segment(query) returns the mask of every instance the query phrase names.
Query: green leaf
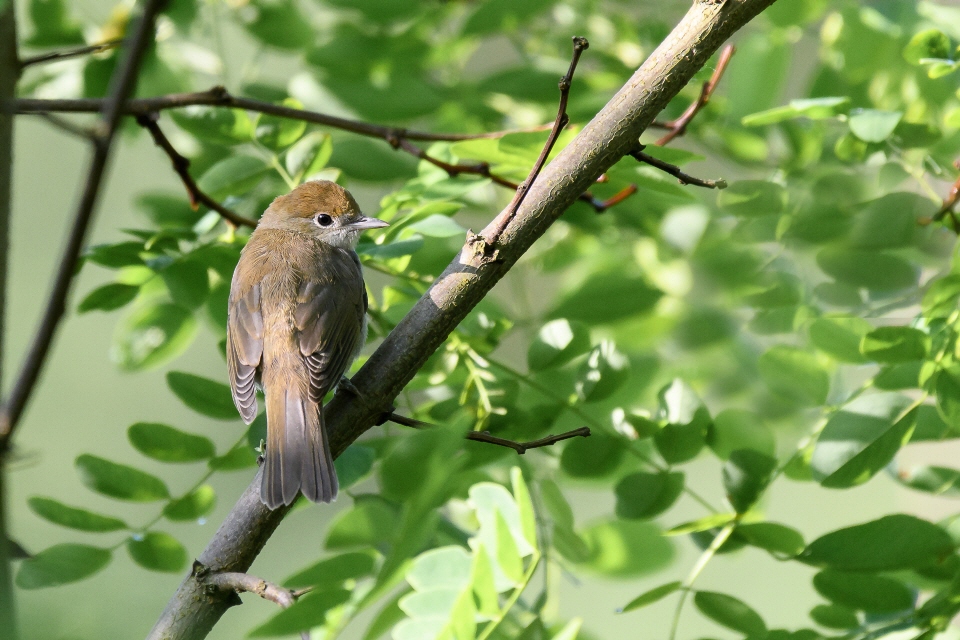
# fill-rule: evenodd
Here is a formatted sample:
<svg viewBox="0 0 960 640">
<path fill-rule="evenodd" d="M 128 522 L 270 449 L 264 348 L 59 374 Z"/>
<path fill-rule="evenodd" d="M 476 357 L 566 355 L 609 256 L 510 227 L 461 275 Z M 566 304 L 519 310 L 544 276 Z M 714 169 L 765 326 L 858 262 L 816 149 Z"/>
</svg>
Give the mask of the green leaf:
<svg viewBox="0 0 960 640">
<path fill-rule="evenodd" d="M 247 15 L 253 18 L 245 21 L 244 25 L 251 34 L 263 43 L 281 49 L 287 49 L 296 50 L 305 47 L 313 42 L 314 34 L 310 21 L 298 8 L 292 0 L 279 0 L 275 2 L 260 1 L 251 4 L 257 9 Z"/>
<path fill-rule="evenodd" d="M 951 58 L 951 45 L 950 38 L 938 29 L 927 29 L 914 35 L 903 50 L 903 58 L 912 65 L 919 65 L 921 60 L 927 58 Z"/>
<path fill-rule="evenodd" d="M 953 550 L 953 542 L 947 533 L 938 526 L 910 515 L 894 514 L 866 523 L 845 528 L 826 534 L 809 544 L 798 559 L 808 564 L 848 571 L 889 571 L 918 568 L 938 563 L 947 557 Z"/>
<path fill-rule="evenodd" d="M 192 227 L 202 216 L 202 212 L 191 207 L 185 196 L 181 195 L 173 195 L 162 192 L 147 192 L 138 196 L 135 201 L 138 207 L 143 210 L 153 223 L 162 228 L 175 228 Z"/>
<path fill-rule="evenodd" d="M 549 322 L 543 326 L 531 343 L 527 354 L 528 366 L 532 372 L 554 367 L 559 367 L 576 357 L 590 351 L 590 331 L 586 325 L 560 318 Z"/>
<path fill-rule="evenodd" d="M 675 536 L 706 531 L 727 525 L 734 519 L 736 514 L 723 513 L 706 516 L 697 520 L 686 522 L 675 526 L 665 532 L 664 536 Z"/>
<path fill-rule="evenodd" d="M 173 500 L 163 507 L 163 516 L 172 521 L 198 521 L 209 515 L 216 506 L 216 491 L 209 485 L 205 484 L 198 487 L 189 493 L 177 499 Z"/>
<path fill-rule="evenodd" d="M 217 106 L 191 105 L 180 109 L 171 110 L 171 116 L 176 124 L 202 141 L 220 145 L 230 146 L 251 141 L 253 137 L 253 125 L 246 111 L 239 109 L 229 109 Z"/>
<path fill-rule="evenodd" d="M 133 424 L 128 430 L 128 437 L 132 445 L 140 452 L 148 457 L 165 462 L 190 462 L 208 459 L 215 455 L 215 446 L 208 438 L 184 432 L 169 426 L 157 423 L 139 423 Z"/>
<path fill-rule="evenodd" d="M 78 313 L 84 313 L 94 310 L 110 311 L 123 307 L 134 299 L 140 291 L 140 286 L 117 283 L 111 283 L 97 288 L 89 293 L 78 305 Z"/>
<path fill-rule="evenodd" d="M 791 100 L 787 105 L 774 108 L 744 116 L 741 121 L 742 126 L 762 126 L 802 117 L 814 120 L 833 118 L 847 111 L 849 107 L 850 98 L 846 96 Z"/>
<path fill-rule="evenodd" d="M 260 114 L 255 123 L 255 137 L 259 143 L 273 150 L 280 150 L 285 149 L 301 138 L 305 132 L 307 123 L 301 120 L 283 118 L 266 114 Z M 297 109 L 303 109 L 303 104 L 294 98 L 287 98 L 281 104 L 286 107 Z"/>
<path fill-rule="evenodd" d="M 333 151 L 332 139 L 327 133 L 315 131 L 308 134 L 299 140 L 288 149 L 285 156 L 285 165 L 287 172 L 297 180 L 311 176 L 327 166 Z"/>
<path fill-rule="evenodd" d="M 473 562 L 470 581 L 472 588 L 477 600 L 479 613 L 485 616 L 493 617 L 498 615 L 500 611 L 499 598 L 495 583 L 495 577 L 489 554 L 482 544 L 478 542 L 473 554 Z"/>
<path fill-rule="evenodd" d="M 414 561 L 407 573 L 406 579 L 416 591 L 425 591 L 437 589 L 460 590 L 469 584 L 473 563 L 469 553 L 461 547 L 453 546 L 448 546 L 429 550 L 419 555 Z"/>
<path fill-rule="evenodd" d="M 814 606 L 810 613 L 810 617 L 818 624 L 824 627 L 834 629 L 856 629 L 860 624 L 855 612 L 845 607 L 835 604 L 821 605 Z"/>
<path fill-rule="evenodd" d="M 523 575 L 523 564 L 513 536 L 508 525 L 501 512 L 496 510 L 496 537 L 497 563 L 507 577 L 517 585 L 521 582 Z"/>
<path fill-rule="evenodd" d="M 561 453 L 561 468 L 567 475 L 577 478 L 603 478 L 614 472 L 619 466 L 624 456 L 625 440 L 594 432 L 589 438 L 577 438 L 568 440 Z"/>
<path fill-rule="evenodd" d="M 900 469 L 895 478 L 904 485 L 917 490 L 938 495 L 960 495 L 960 471 L 946 467 L 922 465 L 906 471 Z"/>
<path fill-rule="evenodd" d="M 818 253 L 817 262 L 822 270 L 839 281 L 877 291 L 894 291 L 916 285 L 919 273 L 917 268 L 901 258 L 884 252 L 849 249 L 838 247 L 827 247 Z"/>
<path fill-rule="evenodd" d="M 951 274 L 934 280 L 928 287 L 924 295 L 921 306 L 924 316 L 930 319 L 937 318 L 947 318 L 957 307 L 960 296 L 960 274 Z"/>
<path fill-rule="evenodd" d="M 340 586 L 348 580 L 355 580 L 372 574 L 375 566 L 375 554 L 371 552 L 350 552 L 322 560 L 307 568 L 300 571 L 286 579 L 283 584 L 291 588 L 313 586 L 324 588 Z"/>
<path fill-rule="evenodd" d="M 195 309 L 204 303 L 210 291 L 209 278 L 206 266 L 188 259 L 175 261 L 161 271 L 160 275 L 166 285 L 172 300 L 177 304 L 187 309 Z"/>
<path fill-rule="evenodd" d="M 654 442 L 660 455 L 670 464 L 678 464 L 695 458 L 705 445 L 710 422 L 709 413 L 698 396 L 683 380 L 676 379 L 664 386 L 658 394 L 660 419 L 667 423 L 654 434 Z"/>
<path fill-rule="evenodd" d="M 208 169 L 198 181 L 198 187 L 203 191 L 216 200 L 223 200 L 228 196 L 242 196 L 258 184 L 268 169 L 263 160 L 251 156 L 239 155 L 233 155 L 217 163 Z"/>
<path fill-rule="evenodd" d="M 751 449 L 740 449 L 732 452 L 728 461 L 724 464 L 722 472 L 723 483 L 727 498 L 738 514 L 749 510 L 762 494 L 768 485 L 776 468 L 776 459 L 770 456 Z"/>
<path fill-rule="evenodd" d="M 277 613 L 265 623 L 252 630 L 249 635 L 253 637 L 268 637 L 283 636 L 301 632 L 324 624 L 330 610 L 348 601 L 351 595 L 349 590 L 339 588 L 328 590 L 315 590 L 298 599 L 294 605 Z"/>
<path fill-rule="evenodd" d="M 112 354 L 123 369 L 134 371 L 154 367 L 184 352 L 192 342 L 197 330 L 197 323 L 191 312 L 175 304 L 160 303 L 147 306 L 135 311 L 119 327 Z"/>
<path fill-rule="evenodd" d="M 728 409 L 716 415 L 708 430 L 707 439 L 707 444 L 721 460 L 729 459 L 731 453 L 738 449 L 751 449 L 770 456 L 775 456 L 776 442 L 774 434 L 762 421 L 759 416 L 751 412 L 737 409 Z"/>
<path fill-rule="evenodd" d="M 903 116 L 903 112 L 894 112 L 869 109 L 857 109 L 850 112 L 849 123 L 850 131 L 861 140 L 872 143 L 878 143 L 884 141 L 891 135 Z"/>
<path fill-rule="evenodd" d="M 662 296 L 662 292 L 652 287 L 642 278 L 628 276 L 620 271 L 593 274 L 575 289 L 564 295 L 549 314 L 551 318 L 566 318 L 571 321 L 580 321 L 590 324 L 600 324 L 609 323 L 649 311 Z M 616 305 L 610 305 L 611 300 L 618 301 Z"/>
<path fill-rule="evenodd" d="M 684 473 L 664 471 L 659 473 L 638 472 L 626 476 L 620 480 L 615 489 L 616 501 L 616 513 L 618 517 L 628 519 L 647 519 L 655 517 L 666 511 L 676 502 L 683 490 L 684 484 Z"/>
<path fill-rule="evenodd" d="M 247 443 L 240 443 L 224 454 L 213 458 L 209 460 L 208 465 L 211 470 L 218 471 L 229 471 L 246 469 L 257 465 L 257 456 L 253 448 Z"/>
<path fill-rule="evenodd" d="M 376 458 L 376 452 L 371 448 L 356 443 L 351 445 L 334 461 L 340 488 L 344 490 L 355 484 L 367 476 L 371 471 Z"/>
<path fill-rule="evenodd" d="M 722 593 L 706 591 L 698 591 L 694 597 L 694 604 L 700 612 L 718 624 L 748 636 L 755 636 L 762 637 L 766 635 L 767 629 L 762 617 L 754 610 L 745 603 L 735 597 Z"/>
<path fill-rule="evenodd" d="M 893 192 L 866 203 L 854 218 L 850 234 L 850 243 L 854 248 L 867 250 L 880 249 L 894 249 L 909 246 L 914 243 L 920 228 L 917 221 L 922 217 L 928 215 L 930 203 L 928 199 L 917 194 L 904 192 Z"/>
<path fill-rule="evenodd" d="M 862 318 L 855 316 L 826 316 L 815 319 L 809 330 L 812 343 L 819 349 L 841 362 L 860 364 L 868 361 L 860 351 L 860 345 L 863 337 L 873 329 L 872 325 Z"/>
<path fill-rule="evenodd" d="M 679 590 L 682 586 L 682 582 L 676 581 L 659 586 L 644 593 L 634 599 L 622 608 L 617 611 L 617 613 L 624 613 L 641 608 L 654 603 Z"/>
<path fill-rule="evenodd" d="M 912 411 L 906 415 L 899 416 L 909 403 L 908 399 L 896 393 L 876 393 L 859 398 L 833 414 L 818 437 L 810 462 L 813 477 L 825 487 L 844 488 L 864 483 L 887 465 L 898 451 L 909 439 L 915 425 L 916 413 Z"/>
<path fill-rule="evenodd" d="M 814 576 L 813 584 L 818 593 L 832 602 L 853 609 L 876 613 L 891 613 L 911 609 L 914 603 L 914 595 L 906 585 L 894 579 L 867 573 L 854 573 L 825 569 Z"/>
<path fill-rule="evenodd" d="M 784 209 L 787 199 L 786 190 L 778 184 L 766 181 L 753 180 L 735 182 L 719 192 L 717 199 L 718 206 L 727 213 L 738 216 L 759 216 L 779 214 Z"/>
<path fill-rule="evenodd" d="M 771 390 L 783 397 L 803 404 L 818 405 L 825 403 L 829 391 L 830 379 L 828 372 L 815 355 L 793 347 L 780 345 L 773 347 L 760 356 L 758 363 L 761 378 Z"/>
<path fill-rule="evenodd" d="M 87 510 L 68 506 L 54 499 L 38 496 L 34 496 L 28 499 L 28 504 L 31 510 L 38 516 L 56 524 L 73 529 L 91 532 L 109 532 L 126 529 L 128 525 L 120 519 L 95 513 Z"/>
<path fill-rule="evenodd" d="M 83 36 L 82 25 L 72 16 L 63 0 L 31 0 L 29 4 L 29 13 L 35 32 L 26 40 L 26 44 L 33 47 L 50 47 L 70 45 L 81 45 L 85 44 Z"/>
<path fill-rule="evenodd" d="M 74 461 L 82 481 L 89 489 L 116 499 L 138 502 L 148 502 L 170 498 L 169 490 L 163 481 L 152 475 L 129 466 L 119 464 L 88 454 L 82 454 Z"/>
<path fill-rule="evenodd" d="M 926 357 L 929 346 L 929 337 L 922 331 L 908 327 L 902 327 L 889 326 L 875 329 L 863 337 L 860 346 L 861 353 L 869 359 L 877 362 L 896 363 L 922 359 Z"/>
<path fill-rule="evenodd" d="M 604 340 L 592 350 L 578 372 L 575 386 L 577 394 L 581 401 L 588 403 L 603 400 L 614 394 L 626 381 L 630 374 L 630 363 L 626 356 L 617 350 L 615 345 L 612 341 Z"/>
<path fill-rule="evenodd" d="M 98 572 L 110 562 L 112 555 L 111 550 L 80 544 L 64 543 L 52 546 L 23 561 L 20 566 L 16 578 L 17 586 L 26 590 L 58 586 L 82 580 Z"/>
<path fill-rule="evenodd" d="M 399 522 L 398 512 L 393 506 L 378 497 L 368 497 L 357 500 L 354 507 L 337 515 L 330 527 L 325 544 L 326 548 L 331 550 L 361 546 L 375 546 L 392 539 Z"/>
<path fill-rule="evenodd" d="M 239 415 L 234 405 L 229 387 L 221 383 L 188 373 L 171 371 L 166 376 L 168 386 L 183 403 L 193 410 L 201 414 L 215 419 L 228 420 L 238 419 Z"/>
<path fill-rule="evenodd" d="M 536 526 L 536 516 L 528 487 L 523 477 L 522 470 L 518 467 L 511 467 L 511 483 L 516 504 L 518 508 L 521 527 L 524 537 L 529 544 L 536 550 L 538 544 Z"/>
<path fill-rule="evenodd" d="M 955 429 L 960 428 L 960 381 L 958 377 L 960 369 L 949 368 L 940 372 L 936 378 L 936 403 L 937 409 L 946 424 Z"/>
<path fill-rule="evenodd" d="M 186 550 L 178 540 L 167 533 L 155 531 L 150 531 L 140 535 L 135 535 L 127 540 L 126 547 L 132 559 L 139 565 L 151 571 L 178 573 L 186 566 L 188 556 Z"/>
<path fill-rule="evenodd" d="M 750 545 L 780 556 L 792 558 L 801 553 L 805 547 L 804 539 L 801 533 L 790 527 L 778 523 L 768 522 L 739 524 L 735 531 L 746 540 Z"/>
<path fill-rule="evenodd" d="M 674 549 L 671 543 L 663 537 L 657 527 L 648 522 L 617 520 L 602 520 L 585 528 L 580 534 L 589 551 L 589 556 L 580 566 L 607 577 L 633 577 L 659 571 L 668 565 L 674 557 Z"/>
</svg>

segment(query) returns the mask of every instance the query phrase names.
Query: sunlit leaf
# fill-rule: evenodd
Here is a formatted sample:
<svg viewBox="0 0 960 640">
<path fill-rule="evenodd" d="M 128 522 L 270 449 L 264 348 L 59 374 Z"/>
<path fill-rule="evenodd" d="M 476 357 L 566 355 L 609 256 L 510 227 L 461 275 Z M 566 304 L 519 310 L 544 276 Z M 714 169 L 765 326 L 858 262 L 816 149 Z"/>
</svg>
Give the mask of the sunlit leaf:
<svg viewBox="0 0 960 640">
<path fill-rule="evenodd" d="M 137 564 L 150 570 L 164 572 L 179 572 L 185 567 L 187 560 L 187 552 L 181 543 L 172 536 L 166 533 L 157 531 L 150 531 L 142 535 L 135 535 L 128 539 L 126 545 L 128 552 Z"/>
</svg>

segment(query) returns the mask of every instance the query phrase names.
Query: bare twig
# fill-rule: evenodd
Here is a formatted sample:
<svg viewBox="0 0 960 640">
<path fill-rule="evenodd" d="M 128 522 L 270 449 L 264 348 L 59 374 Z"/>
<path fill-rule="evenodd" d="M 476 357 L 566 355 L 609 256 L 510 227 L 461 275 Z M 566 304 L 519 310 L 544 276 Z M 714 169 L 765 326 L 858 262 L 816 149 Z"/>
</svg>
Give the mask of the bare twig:
<svg viewBox="0 0 960 640">
<path fill-rule="evenodd" d="M 37 331 L 12 390 L 0 413 L 0 451 L 7 450 L 13 433 L 38 379 L 60 321 L 65 311 L 67 297 L 87 230 L 92 219 L 110 155 L 112 144 L 123 110 L 123 106 L 134 87 L 145 51 L 153 40 L 155 18 L 166 0 L 146 0 L 124 57 L 113 76 L 108 99 L 101 101 L 102 110 L 93 141 L 93 153 L 82 195 L 77 207 L 72 228 L 60 260 L 53 287 Z"/>
<path fill-rule="evenodd" d="M 293 605 L 300 596 L 310 589 L 295 591 L 287 589 L 275 584 L 245 573 L 231 572 L 214 573 L 206 572 L 202 566 L 198 567 L 199 563 L 195 563 L 194 572 L 203 583 L 218 590 L 231 592 L 235 594 L 246 592 L 255 594 L 264 599 L 275 603 L 285 609 Z M 302 632 L 301 636 L 302 640 L 309 640 L 310 632 Z"/>
<path fill-rule="evenodd" d="M 631 184 L 605 200 L 601 201 L 594 201 L 593 205 L 597 213 L 602 213 L 611 207 L 622 202 L 636 193 L 639 190 L 635 184 Z"/>
<path fill-rule="evenodd" d="M 491 434 L 487 431 L 471 431 L 466 434 L 466 439 L 500 446 L 513 449 L 519 454 L 524 454 L 527 450 L 549 446 L 561 441 L 577 437 L 588 437 L 592 434 L 589 428 L 585 426 L 557 435 L 551 435 L 533 441 L 519 442 L 499 437 Z M 381 419 L 414 428 L 431 428 L 437 426 L 432 424 L 396 414 L 391 412 Z"/>
<path fill-rule="evenodd" d="M 317 124 L 383 140 L 400 139 L 427 141 L 456 141 L 502 137 L 510 133 L 540 131 L 545 127 L 471 134 L 437 133 L 379 125 L 329 115 L 313 111 L 293 108 L 264 101 L 234 96 L 220 85 L 203 92 L 174 94 L 148 98 L 133 99 L 124 102 L 122 112 L 133 116 L 183 107 L 201 105 L 237 108 Z M 22 98 L 15 101 L 16 112 L 22 114 L 45 112 L 95 112 L 101 110 L 104 100 L 95 98 L 79 99 L 44 99 Z"/>
<path fill-rule="evenodd" d="M 191 204 L 195 209 L 198 204 L 202 204 L 220 215 L 226 220 L 235 226 L 256 227 L 257 222 L 242 216 L 224 206 L 201 190 L 189 172 L 190 161 L 176 150 L 160 128 L 158 122 L 158 113 L 140 114 L 136 116 L 137 123 L 150 133 L 156 145 L 166 153 L 172 164 L 173 169 L 181 179 L 187 191 Z"/>
<path fill-rule="evenodd" d="M 717 65 L 711 77 L 702 87 L 699 97 L 676 119 L 665 122 L 654 121 L 651 126 L 665 129 L 669 132 L 656 141 L 656 146 L 664 146 L 677 137 L 684 135 L 689 124 L 702 108 L 707 105 L 717 85 L 721 79 L 731 58 L 736 50 L 734 45 L 728 44 L 724 48 L 720 55 Z"/>
<path fill-rule="evenodd" d="M 648 164 L 677 178 L 681 184 L 698 186 L 713 189 L 723 189 L 727 187 L 727 183 L 724 179 L 710 180 L 700 179 L 685 173 L 677 166 L 656 158 L 642 151 L 642 145 L 641 148 L 628 154 L 640 162 Z"/>
<path fill-rule="evenodd" d="M 21 69 L 33 65 L 49 62 L 58 61 L 104 51 L 118 47 L 123 43 L 122 39 L 116 39 L 101 43 L 65 50 L 51 52 L 21 59 L 20 65 Z"/>
<path fill-rule="evenodd" d="M 220 573 L 212 572 L 201 577 L 204 583 L 217 589 L 232 591 L 238 593 L 248 592 L 275 603 L 285 609 L 294 604 L 296 600 L 294 592 L 262 579 L 245 573 L 231 572 Z"/>
<path fill-rule="evenodd" d="M 557 115 L 549 136 L 543 148 L 539 157 L 525 180 L 518 188 L 512 201 L 500 215 L 492 235 L 485 238 L 487 245 L 491 247 L 495 246 L 504 230 L 514 218 L 528 191 L 540 173 L 560 133 L 570 120 L 566 110 L 571 82 L 581 55 L 590 46 L 586 38 L 575 36 L 573 40 L 573 53 L 567 73 L 559 81 L 560 97 Z"/>
</svg>

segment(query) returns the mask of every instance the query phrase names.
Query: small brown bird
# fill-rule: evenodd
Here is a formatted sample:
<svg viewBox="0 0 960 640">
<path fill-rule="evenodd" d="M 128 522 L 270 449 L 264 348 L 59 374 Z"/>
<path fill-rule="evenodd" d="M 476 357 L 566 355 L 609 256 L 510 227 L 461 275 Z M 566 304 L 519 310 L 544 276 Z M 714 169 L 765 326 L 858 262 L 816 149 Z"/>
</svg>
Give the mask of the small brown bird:
<svg viewBox="0 0 960 640">
<path fill-rule="evenodd" d="M 331 181 L 310 181 L 273 200 L 242 252 L 233 276 L 228 306 L 227 357 L 232 397 L 245 423 L 250 424 L 258 414 L 255 386 L 265 391 L 267 434 L 261 500 L 270 510 L 293 502 L 299 490 L 313 502 L 330 502 L 337 497 L 338 483 L 322 415 L 322 400 L 337 385 L 365 343 L 367 298 L 359 257 L 354 250 L 362 230 L 388 226 L 384 221 L 364 216 L 350 193 Z"/>
</svg>

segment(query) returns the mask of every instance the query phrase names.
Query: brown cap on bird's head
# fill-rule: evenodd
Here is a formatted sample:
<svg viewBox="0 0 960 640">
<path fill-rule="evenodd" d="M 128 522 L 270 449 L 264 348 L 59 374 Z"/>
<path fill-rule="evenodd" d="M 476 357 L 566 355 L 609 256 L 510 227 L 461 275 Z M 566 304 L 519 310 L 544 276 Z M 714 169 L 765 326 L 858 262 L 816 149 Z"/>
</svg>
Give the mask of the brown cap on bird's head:
<svg viewBox="0 0 960 640">
<path fill-rule="evenodd" d="M 300 217 L 305 218 L 311 218 L 319 212 L 324 212 L 335 218 L 345 214 L 351 217 L 361 216 L 360 208 L 353 196 L 343 187 L 333 182 L 324 180 L 317 180 L 303 183 L 287 194 L 275 198 L 264 214 L 264 218 L 276 216 L 284 218 Z"/>
</svg>

